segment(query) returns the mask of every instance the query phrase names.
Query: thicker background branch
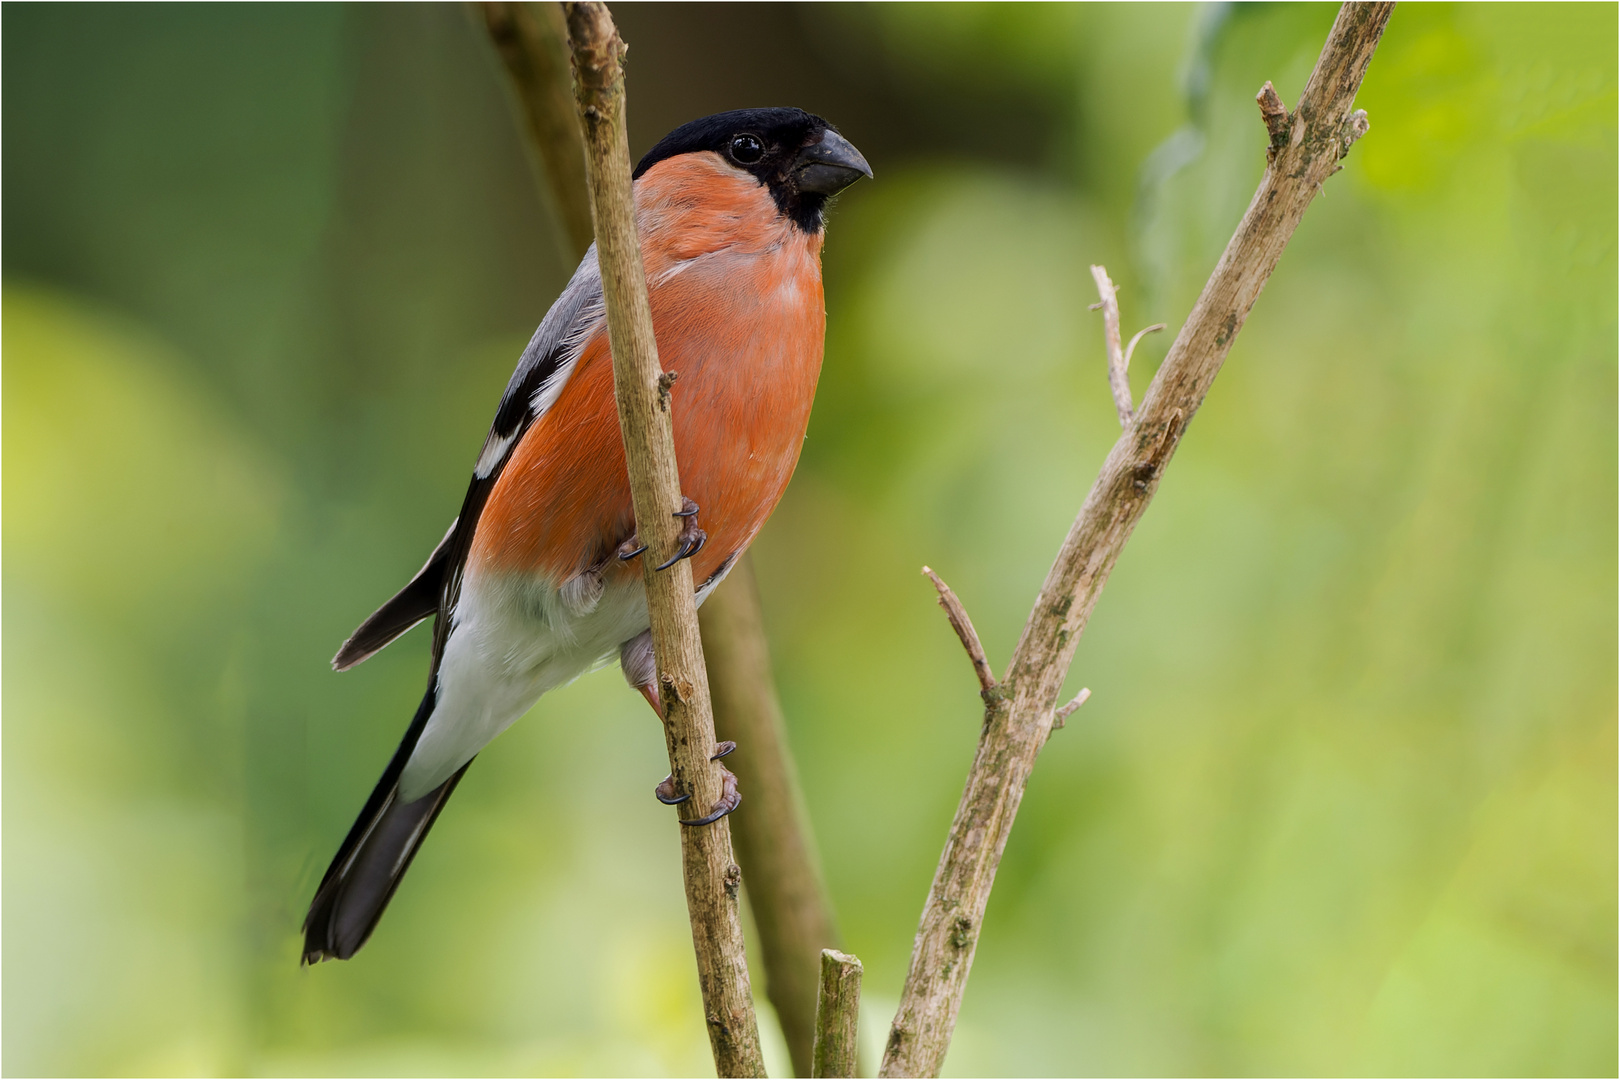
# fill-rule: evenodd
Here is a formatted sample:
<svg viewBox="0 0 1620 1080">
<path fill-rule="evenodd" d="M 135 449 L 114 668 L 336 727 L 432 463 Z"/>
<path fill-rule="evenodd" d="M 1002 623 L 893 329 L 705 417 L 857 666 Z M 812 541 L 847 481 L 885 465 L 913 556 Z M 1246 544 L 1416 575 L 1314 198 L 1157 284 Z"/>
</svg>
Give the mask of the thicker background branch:
<svg viewBox="0 0 1620 1080">
<path fill-rule="evenodd" d="M 948 1050 L 994 877 L 1034 761 L 1052 729 L 1056 701 L 1087 620 L 1125 542 L 1153 496 L 1167 463 L 1217 374 L 1238 332 L 1304 212 L 1367 123 L 1363 114 L 1351 115 L 1352 103 L 1394 4 L 1348 2 L 1341 9 L 1289 125 L 1287 143 L 1273 147 L 1260 187 L 1152 383 L 1135 418 L 1111 451 L 1045 581 L 1002 683 L 1002 696 L 989 702 L 980 743 L 924 909 L 900 1005 L 889 1036 L 881 1071 L 882 1076 L 937 1076 Z"/>
<path fill-rule="evenodd" d="M 574 110 L 566 27 L 559 4 L 489 0 L 477 5 L 510 79 L 522 113 L 538 172 L 544 177 L 543 192 L 564 230 L 574 261 L 582 257 L 593 237 L 584 148 Z"/>
<path fill-rule="evenodd" d="M 699 611 L 712 696 L 717 738 L 737 741 L 738 749 L 725 760 L 736 776 L 745 801 L 731 817 L 739 864 L 744 868 L 745 893 L 758 933 L 767 996 L 776 1012 L 796 1075 L 811 1076 L 821 952 L 837 943 L 838 934 L 771 671 L 770 658 L 752 562 L 746 553 Z"/>
</svg>

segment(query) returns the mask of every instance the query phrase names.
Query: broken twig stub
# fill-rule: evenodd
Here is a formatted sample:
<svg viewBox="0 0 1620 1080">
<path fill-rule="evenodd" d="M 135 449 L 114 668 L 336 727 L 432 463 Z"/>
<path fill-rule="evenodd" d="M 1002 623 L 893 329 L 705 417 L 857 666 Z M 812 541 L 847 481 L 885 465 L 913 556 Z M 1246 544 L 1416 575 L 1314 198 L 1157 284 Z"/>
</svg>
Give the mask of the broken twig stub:
<svg viewBox="0 0 1620 1080">
<path fill-rule="evenodd" d="M 817 1078 L 852 1078 L 857 1076 L 859 1006 L 863 968 L 856 957 L 831 949 L 821 951 L 821 979 L 817 1010 L 812 1075 Z"/>
<path fill-rule="evenodd" d="M 981 688 L 981 697 L 998 693 L 998 686 L 984 652 L 979 636 L 958 597 L 931 568 L 924 566 L 921 571 L 931 579 L 938 593 L 938 601 L 968 654 Z"/>
</svg>

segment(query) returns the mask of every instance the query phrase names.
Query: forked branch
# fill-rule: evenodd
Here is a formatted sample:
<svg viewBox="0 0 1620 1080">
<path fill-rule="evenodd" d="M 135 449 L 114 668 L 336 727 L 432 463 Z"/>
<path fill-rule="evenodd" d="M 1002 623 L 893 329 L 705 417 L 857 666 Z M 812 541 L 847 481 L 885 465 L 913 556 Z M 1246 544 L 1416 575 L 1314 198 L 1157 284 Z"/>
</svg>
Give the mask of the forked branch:
<svg viewBox="0 0 1620 1080">
<path fill-rule="evenodd" d="M 1100 301 L 1090 306 L 1091 310 L 1101 310 L 1104 315 L 1104 334 L 1110 386 L 1122 428 L 1128 426 L 1134 415 L 1128 377 L 1130 360 L 1136 346 L 1145 335 L 1165 329 L 1167 324 L 1161 323 L 1153 324 L 1137 332 L 1125 347 L 1121 348 L 1121 319 L 1117 296 L 1117 288 L 1101 265 L 1092 265 L 1090 269 L 1099 293 Z"/>
<path fill-rule="evenodd" d="M 947 1053 L 994 877 L 1034 761 L 1054 725 L 1058 695 L 1092 609 L 1126 541 L 1157 489 L 1160 479 L 1295 228 L 1325 181 L 1367 127 L 1365 114 L 1351 112 L 1354 98 L 1393 7 L 1391 3 L 1347 3 L 1342 7 L 1298 105 L 1280 130 L 1273 110 L 1264 116 L 1274 144 L 1259 189 L 1128 426 L 1113 448 L 1054 562 L 996 695 L 988 700 L 980 742 L 922 914 L 900 1005 L 887 1042 L 881 1076 L 937 1076 Z"/>
</svg>

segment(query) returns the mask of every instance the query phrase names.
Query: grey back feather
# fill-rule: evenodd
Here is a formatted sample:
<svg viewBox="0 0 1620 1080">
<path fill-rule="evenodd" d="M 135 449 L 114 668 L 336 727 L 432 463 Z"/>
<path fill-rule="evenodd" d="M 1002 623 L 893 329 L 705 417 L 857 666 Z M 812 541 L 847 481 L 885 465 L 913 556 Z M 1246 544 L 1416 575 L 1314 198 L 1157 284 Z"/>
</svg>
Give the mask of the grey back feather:
<svg viewBox="0 0 1620 1080">
<path fill-rule="evenodd" d="M 485 502 L 511 454 L 531 426 L 546 414 L 565 386 L 587 342 L 602 328 L 605 312 L 596 248 L 593 242 L 569 282 L 529 341 L 505 390 L 476 463 L 461 512 L 427 562 L 404 588 L 363 622 L 334 657 L 333 667 L 343 671 L 364 661 L 422 620 L 436 614 L 441 616 L 436 627 L 431 676 L 435 678 L 449 620 L 458 596 L 463 565 Z"/>
</svg>

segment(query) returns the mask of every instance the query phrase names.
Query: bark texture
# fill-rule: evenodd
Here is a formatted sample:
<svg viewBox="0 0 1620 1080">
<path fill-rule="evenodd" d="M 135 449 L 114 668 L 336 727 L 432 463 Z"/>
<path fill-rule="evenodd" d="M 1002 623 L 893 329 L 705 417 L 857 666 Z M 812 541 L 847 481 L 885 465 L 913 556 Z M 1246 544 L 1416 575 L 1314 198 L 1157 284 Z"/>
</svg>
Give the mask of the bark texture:
<svg viewBox="0 0 1620 1080">
<path fill-rule="evenodd" d="M 746 897 L 759 930 L 767 996 L 775 1008 L 797 1076 L 810 1075 L 820 950 L 838 944 L 834 915 L 826 893 L 777 699 L 750 556 L 745 556 L 699 613 L 718 738 L 734 740 L 741 749 L 727 759 L 748 799 L 748 810 L 731 818 L 737 857 L 748 882 Z M 510 78 L 538 166 L 543 198 L 555 209 L 573 259 L 582 258 L 593 236 L 583 145 L 571 85 L 567 31 L 559 4 L 492 1 L 476 4 Z"/>
<path fill-rule="evenodd" d="M 676 815 L 707 814 L 722 795 L 708 685 L 698 627 L 690 561 L 681 560 L 663 572 L 652 570 L 675 553 L 682 497 L 674 448 L 668 388 L 659 364 L 635 219 L 625 121 L 623 45 L 604 3 L 566 3 L 567 20 L 614 369 L 616 395 L 639 538 L 648 547 L 642 559 L 671 771 L 676 791 L 692 795 Z M 707 1028 L 719 1077 L 764 1076 L 740 920 L 741 872 L 733 858 L 728 819 L 723 818 L 707 827 L 680 827 L 685 887 Z"/>
<path fill-rule="evenodd" d="M 1288 118 L 1284 139 L 1274 138 L 1261 184 L 1133 419 L 1111 451 L 1048 575 L 1002 682 L 988 702 L 979 746 L 922 915 L 900 1004 L 890 1033 L 881 1070 L 883 1076 L 937 1076 L 943 1063 L 970 970 L 994 876 L 1036 756 L 1050 734 L 1057 698 L 1082 631 L 1124 544 L 1158 487 L 1161 476 L 1300 219 L 1353 142 L 1368 129 L 1364 112 L 1352 113 L 1353 100 L 1394 4 L 1349 2 L 1343 6 L 1296 109 Z M 1267 114 L 1268 130 L 1277 131 L 1277 118 Z"/>
<path fill-rule="evenodd" d="M 859 1003 L 863 968 L 858 958 L 827 948 L 821 952 L 821 974 L 814 1047 L 813 1077 L 852 1078 L 857 1076 Z"/>
</svg>

